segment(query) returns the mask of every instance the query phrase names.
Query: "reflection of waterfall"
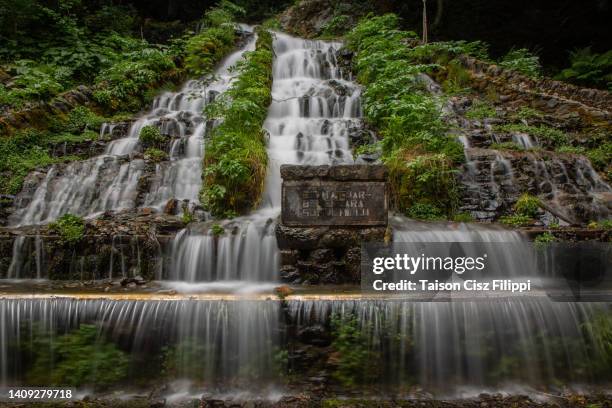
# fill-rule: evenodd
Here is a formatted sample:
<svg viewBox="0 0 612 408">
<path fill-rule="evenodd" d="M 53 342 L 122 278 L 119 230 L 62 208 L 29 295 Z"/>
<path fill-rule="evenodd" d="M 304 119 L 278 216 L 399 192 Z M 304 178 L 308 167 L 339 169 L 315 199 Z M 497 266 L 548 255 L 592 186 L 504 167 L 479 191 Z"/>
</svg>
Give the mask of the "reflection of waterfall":
<svg viewBox="0 0 612 408">
<path fill-rule="evenodd" d="M 336 61 L 336 53 L 341 44 L 335 42 L 311 41 L 295 38 L 276 32 L 274 43 L 276 58 L 273 68 L 272 103 L 264 126 L 270 134 L 268 149 L 269 163 L 262 208 L 248 216 L 224 223 L 224 232 L 217 236 L 211 231 L 197 232 L 196 228 L 183 232 L 176 238 L 173 248 L 173 268 L 168 275 L 171 279 L 191 281 L 229 280 L 268 281 L 276 279 L 279 257 L 275 239 L 273 221 L 279 214 L 281 185 L 280 164 L 331 164 L 352 162 L 352 155 L 349 149 L 349 130 L 360 127 L 360 89 L 353 83 L 344 79 Z"/>
<path fill-rule="evenodd" d="M 160 128 L 162 134 L 170 140 L 168 150 L 169 161 L 157 164 L 148 191 L 144 191 L 144 205 L 159 209 L 171 198 L 197 202 L 201 183 L 202 146 L 205 130 L 202 112 L 205 105 L 213 100 L 215 96 L 226 90 L 235 74 L 228 69 L 241 58 L 244 52 L 254 48 L 255 39 L 251 38 L 244 47 L 227 57 L 217 70 L 214 79 L 210 84 L 194 80 L 187 81 L 179 92 L 166 92 L 156 97 L 151 110 L 132 124 L 127 136 L 113 141 L 107 146 L 105 154 L 91 159 L 51 167 L 30 199 L 18 197 L 16 201 L 17 210 L 11 217 L 12 225 L 30 225 L 50 222 L 62 215 L 68 213 L 84 216 L 92 216 L 108 210 L 118 210 L 133 209 L 141 204 L 139 184 L 145 173 L 145 161 L 134 156 L 142 150 L 139 141 L 140 129 L 150 125 Z M 113 125 L 106 124 L 101 127 L 101 136 L 113 132 Z"/>
<path fill-rule="evenodd" d="M 252 301 L 131 301 L 62 299 L 16 300 L 5 299 L 0 304 L 0 385 L 18 385 L 23 381 L 28 362 L 36 353 L 45 355 L 44 350 L 32 350 L 28 353 L 11 353 L 12 348 L 25 352 L 27 345 L 55 341 L 63 334 L 71 332 L 82 324 L 95 324 L 99 330 L 98 337 L 116 343 L 120 349 L 129 353 L 133 365 L 130 370 L 132 381 L 143 369 L 142 361 L 148 361 L 143 367 L 151 367 L 150 363 L 156 361 L 154 357 L 165 358 L 164 368 L 173 367 L 177 378 L 184 377 L 211 385 L 223 380 L 227 381 L 241 379 L 250 380 L 255 388 L 273 377 L 273 359 L 274 347 L 277 343 L 279 307 L 278 302 L 259 302 L 255 305 Z M 142 379 L 160 372 L 162 367 L 158 367 Z M 82 359 L 94 358 L 85 354 Z M 54 369 L 50 364 L 49 376 Z"/>
</svg>

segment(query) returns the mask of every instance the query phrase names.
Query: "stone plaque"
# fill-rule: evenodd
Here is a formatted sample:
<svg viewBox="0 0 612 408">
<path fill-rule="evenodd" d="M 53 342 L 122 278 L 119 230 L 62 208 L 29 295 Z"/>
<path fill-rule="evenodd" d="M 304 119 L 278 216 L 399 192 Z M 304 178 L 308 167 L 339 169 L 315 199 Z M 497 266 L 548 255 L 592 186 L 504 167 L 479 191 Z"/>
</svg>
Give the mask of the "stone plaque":
<svg viewBox="0 0 612 408">
<path fill-rule="evenodd" d="M 309 180 L 284 180 L 282 190 L 282 224 L 289 226 L 373 226 L 386 225 L 388 207 L 387 202 L 386 185 L 385 181 L 345 181 L 313 179 Z"/>
</svg>

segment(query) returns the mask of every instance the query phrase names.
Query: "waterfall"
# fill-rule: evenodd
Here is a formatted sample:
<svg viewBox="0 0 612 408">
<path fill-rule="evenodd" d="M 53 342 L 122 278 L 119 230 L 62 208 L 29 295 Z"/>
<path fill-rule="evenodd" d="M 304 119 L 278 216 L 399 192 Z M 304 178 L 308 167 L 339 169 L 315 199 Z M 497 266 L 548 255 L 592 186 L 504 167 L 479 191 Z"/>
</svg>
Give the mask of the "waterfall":
<svg viewBox="0 0 612 408">
<path fill-rule="evenodd" d="M 215 72 L 212 81 L 198 80 L 188 80 L 178 92 L 165 92 L 155 98 L 151 110 L 141 116 L 130 126 L 127 136 L 110 142 L 104 154 L 87 160 L 52 166 L 31 197 L 18 196 L 16 202 L 17 210 L 9 217 L 12 226 L 32 225 L 48 223 L 67 213 L 88 217 L 93 217 L 107 211 L 132 210 L 142 205 L 160 210 L 170 198 L 197 203 L 201 182 L 201 166 L 205 131 L 203 107 L 228 88 L 235 74 L 229 70 L 247 51 L 254 49 L 256 39 L 252 36 L 240 49 L 226 57 Z M 139 192 L 139 183 L 146 172 L 145 161 L 138 155 L 143 152 L 139 142 L 140 130 L 145 126 L 157 126 L 170 141 L 167 151 L 170 160 L 156 165 L 148 191 Z M 113 131 L 113 124 L 104 124 L 101 128 L 101 137 Z M 144 198 L 139 197 L 144 192 Z"/>
<path fill-rule="evenodd" d="M 353 82 L 345 78 L 336 61 L 336 53 L 342 44 L 338 42 L 315 41 L 299 39 L 282 33 L 275 33 L 274 50 L 276 56 L 273 66 L 272 102 L 264 126 L 269 133 L 268 152 L 269 162 L 265 184 L 262 207 L 250 215 L 230 221 L 222 221 L 218 224 L 224 228 L 222 234 L 215 234 L 212 230 L 193 227 L 179 233 L 175 239 L 172 252 L 173 264 L 166 278 L 190 282 L 222 280 L 263 281 L 276 281 L 279 255 L 274 234 L 275 221 L 280 213 L 281 185 L 280 164 L 326 164 L 349 163 L 353 161 L 349 145 L 350 132 L 361 126 L 360 88 Z"/>
<path fill-rule="evenodd" d="M 130 355 L 129 377 L 133 380 L 140 375 L 144 380 L 148 376 L 159 375 L 159 368 L 148 373 L 140 373 L 156 360 L 154 356 L 165 359 L 164 367 L 171 367 L 176 377 L 189 379 L 212 386 L 222 381 L 250 381 L 252 388 L 274 378 L 273 357 L 278 340 L 279 306 L 278 302 L 258 302 L 256 306 L 250 301 L 227 302 L 222 300 L 200 301 L 140 301 L 65 299 L 52 299 L 3 299 L 0 303 L 0 385 L 20 385 L 24 380 L 23 375 L 28 359 L 37 353 L 45 354 L 44 350 L 28 348 L 28 344 L 51 344 L 65 334 L 73 332 L 82 325 L 95 325 L 98 331 L 97 338 L 111 341 L 122 351 Z M 24 353 L 14 353 L 9 350 L 20 350 Z M 55 369 L 50 365 L 50 373 Z"/>
<path fill-rule="evenodd" d="M 373 373 L 372 381 L 381 387 L 413 384 L 438 396 L 458 396 L 474 397 L 484 390 L 499 389 L 512 384 L 515 391 L 522 384 L 522 392 L 561 381 L 572 383 L 607 381 L 596 377 L 595 363 L 605 355 L 604 348 L 588 348 L 597 342 L 583 327 L 584 322 L 590 319 L 598 312 L 611 313 L 606 305 L 573 303 L 553 303 L 547 299 L 533 298 L 517 302 L 507 299 L 494 302 L 428 302 L 359 300 L 355 301 L 288 301 L 289 314 L 298 331 L 315 326 L 328 325 L 333 317 L 349 323 L 354 318 L 362 337 L 353 347 L 367 347 L 372 354 L 365 369 Z"/>
</svg>

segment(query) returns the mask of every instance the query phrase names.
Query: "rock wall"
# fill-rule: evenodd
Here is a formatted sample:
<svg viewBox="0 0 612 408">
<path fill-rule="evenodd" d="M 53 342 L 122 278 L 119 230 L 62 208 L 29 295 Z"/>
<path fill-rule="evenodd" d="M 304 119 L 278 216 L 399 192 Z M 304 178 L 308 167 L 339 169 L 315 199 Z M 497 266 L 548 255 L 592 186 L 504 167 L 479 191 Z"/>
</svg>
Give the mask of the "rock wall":
<svg viewBox="0 0 612 408">
<path fill-rule="evenodd" d="M 65 242 L 62 237 L 45 227 L 17 229 L 6 229 L 0 232 L 0 278 L 17 278 L 22 279 L 45 278 L 53 280 L 93 280 L 139 276 L 146 280 L 163 278 L 169 266 L 172 241 L 177 232 L 185 225 L 178 217 L 148 214 L 115 216 L 111 219 L 100 219 L 87 223 L 83 237 L 74 243 Z"/>
<path fill-rule="evenodd" d="M 281 255 L 281 280 L 287 283 L 300 284 L 329 284 L 358 283 L 360 279 L 361 247 L 362 243 L 371 241 L 384 242 L 387 229 L 387 220 L 386 167 L 379 165 L 343 165 L 339 166 L 281 166 L 281 174 L 283 181 L 283 204 L 281 220 L 276 226 L 276 235 Z M 375 189 L 383 185 L 382 193 Z"/>
<path fill-rule="evenodd" d="M 588 124 L 600 125 L 609 128 L 612 121 L 612 93 L 606 91 L 579 87 L 566 83 L 546 78 L 533 79 L 514 71 L 503 69 L 497 65 L 481 61 L 469 56 L 461 56 L 459 59 L 462 64 L 471 74 L 473 87 L 478 90 L 487 93 L 495 92 L 501 102 L 521 101 L 526 102 L 534 108 L 563 118 L 578 114 Z"/>
</svg>

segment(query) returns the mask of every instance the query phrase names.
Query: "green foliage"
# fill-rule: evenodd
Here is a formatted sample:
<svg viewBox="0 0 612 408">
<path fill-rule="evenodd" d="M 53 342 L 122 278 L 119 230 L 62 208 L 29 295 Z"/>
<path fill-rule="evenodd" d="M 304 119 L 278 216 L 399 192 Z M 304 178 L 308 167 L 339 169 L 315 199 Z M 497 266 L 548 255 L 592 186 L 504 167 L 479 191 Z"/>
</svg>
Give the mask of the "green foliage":
<svg viewBox="0 0 612 408">
<path fill-rule="evenodd" d="M 8 73 L 13 76 L 11 87 L 6 89 L 5 85 L 0 93 L 5 103 L 9 104 L 13 107 L 20 107 L 29 101 L 40 101 L 47 100 L 64 89 L 69 82 L 70 73 L 67 69 L 48 64 L 39 64 L 31 60 L 18 60 L 8 67 Z"/>
<path fill-rule="evenodd" d="M 218 224 L 213 224 L 211 228 L 211 231 L 214 236 L 218 236 L 224 234 L 225 230 L 222 225 Z"/>
<path fill-rule="evenodd" d="M 518 111 L 516 114 L 517 119 L 522 120 L 538 119 L 542 118 L 543 114 L 539 111 L 535 109 L 526 106 L 522 106 Z"/>
<path fill-rule="evenodd" d="M 45 135 L 41 132 L 33 129 L 30 129 L 16 133 L 10 137 L 0 138 L 0 155 L 2 159 L 0 162 L 0 173 L 2 176 L 0 179 L 0 191 L 4 194 L 15 194 L 20 191 L 24 179 L 28 173 L 38 167 L 49 165 L 58 161 L 58 160 L 50 156 L 47 149 L 43 148 L 45 141 Z"/>
<path fill-rule="evenodd" d="M 501 60 L 499 64 L 502 68 L 512 70 L 533 78 L 539 78 L 542 74 L 542 70 L 539 57 L 533 54 L 528 49 L 515 49 L 508 52 Z"/>
<path fill-rule="evenodd" d="M 347 46 L 356 53 L 354 61 L 359 81 L 365 85 L 363 96 L 364 113 L 367 121 L 378 129 L 382 139 L 380 143 L 385 164 L 389 167 L 392 197 L 395 208 L 407 213 L 414 207 L 412 212 L 414 216 L 430 218 L 443 214 L 450 215 L 455 210 L 458 194 L 453 165 L 460 163 L 464 160 L 463 146 L 452 135 L 448 134 L 448 129 L 442 118 L 441 106 L 443 102 L 429 93 L 420 75 L 440 67 L 433 56 L 435 47 L 418 46 L 411 49 L 405 43 L 415 38 L 415 34 L 398 30 L 398 18 L 391 13 L 382 16 L 365 18 L 346 36 Z"/>
<path fill-rule="evenodd" d="M 227 1 L 222 1 L 219 6 L 212 9 L 206 12 L 204 19 L 206 26 L 204 30 L 188 39 L 185 44 L 185 67 L 190 75 L 198 76 L 202 76 L 210 74 L 215 66 L 234 46 L 236 38 L 233 20 L 243 12 L 242 9 Z"/>
<path fill-rule="evenodd" d="M 592 149 L 586 152 L 586 155 L 589 159 L 596 170 L 602 171 L 612 164 L 612 142 L 607 142 L 594 149 Z"/>
<path fill-rule="evenodd" d="M 210 346 L 201 341 L 196 338 L 187 338 L 172 346 L 164 348 L 164 356 L 162 365 L 164 375 L 171 378 L 186 378 L 203 381 L 206 377 L 206 373 L 210 371 L 214 363 L 203 357 L 210 354 Z"/>
<path fill-rule="evenodd" d="M 261 25 L 264 29 L 269 30 L 275 30 L 279 31 L 282 30 L 282 26 L 280 21 L 278 17 L 274 16 L 267 19 L 263 21 Z"/>
<path fill-rule="evenodd" d="M 59 234 L 63 243 L 73 245 L 81 241 L 85 232 L 85 224 L 82 218 L 72 214 L 65 214 L 54 222 L 49 224 L 49 229 Z"/>
<path fill-rule="evenodd" d="M 195 219 L 194 215 L 193 214 L 187 207 L 183 207 L 182 219 L 183 223 L 188 224 L 194 221 Z"/>
<path fill-rule="evenodd" d="M 266 135 L 262 126 L 267 114 L 267 108 L 271 101 L 272 63 L 273 59 L 271 34 L 264 30 L 259 30 L 256 51 L 246 53 L 245 58 L 236 64 L 238 75 L 228 91 L 206 109 L 207 116 L 221 119 L 222 123 L 213 130 L 211 139 L 207 146 L 203 169 L 204 182 L 201 197 L 202 204 L 216 216 L 226 216 L 237 213 L 243 213 L 255 207 L 259 201 L 262 192 L 267 164 Z"/>
<path fill-rule="evenodd" d="M 593 367 L 596 372 L 609 373 L 612 368 L 612 313 L 608 310 L 601 310 L 596 313 L 586 322 L 582 324 L 583 329 L 590 341 L 590 347 L 593 357 Z"/>
<path fill-rule="evenodd" d="M 588 228 L 593 229 L 603 229 L 608 230 L 612 229 L 612 219 L 607 219 L 609 220 L 596 221 L 592 221 L 588 224 Z"/>
<path fill-rule="evenodd" d="M 513 207 L 517 214 L 525 216 L 532 218 L 537 215 L 542 204 L 539 198 L 528 193 L 523 193 L 519 198 Z"/>
<path fill-rule="evenodd" d="M 102 71 L 96 78 L 98 84 L 93 98 L 108 109 L 115 111 L 122 109 L 135 110 L 136 106 L 141 106 L 140 98 L 144 96 L 145 92 L 162 81 L 164 73 L 176 68 L 171 56 L 162 50 L 153 48 L 144 48 L 139 50 L 125 53 L 122 60 Z"/>
<path fill-rule="evenodd" d="M 445 154 L 423 154 L 412 156 L 407 151 L 402 149 L 387 157 L 385 162 L 389 170 L 389 177 L 391 196 L 394 201 L 394 207 L 414 218 L 431 219 L 438 219 L 445 215 L 450 215 L 454 213 L 458 205 L 459 200 L 458 189 L 455 170 Z"/>
<path fill-rule="evenodd" d="M 515 215 L 507 216 L 500 217 L 499 221 L 503 224 L 514 227 L 520 227 L 528 225 L 532 223 L 532 218 L 527 216 L 516 214 Z"/>
<path fill-rule="evenodd" d="M 165 55 L 166 51 L 152 46 L 136 36 L 136 11 L 128 6 L 103 5 L 91 11 L 87 2 L 75 1 L 45 2 L 23 0 L 16 2 L 3 2 L 0 13 L 0 60 L 8 62 L 5 69 L 13 77 L 0 90 L 0 103 L 18 109 L 31 102 L 44 101 L 76 85 L 92 83 L 96 80 L 100 89 L 95 93 L 99 101 L 113 108 L 120 103 L 127 106 L 124 100 L 127 92 L 136 97 L 131 87 L 144 85 L 149 88 L 153 82 L 142 83 L 143 78 L 149 79 L 160 76 L 160 70 L 174 69 L 174 64 L 170 58 L 160 66 L 151 54 L 158 53 Z M 114 79 L 121 75 L 126 75 L 127 89 Z"/>
<path fill-rule="evenodd" d="M 541 234 L 540 234 L 536 237 L 534 241 L 537 245 L 541 245 L 551 243 L 556 241 L 556 237 L 551 233 L 549 232 L 545 232 Z"/>
<path fill-rule="evenodd" d="M 147 148 L 144 152 L 144 159 L 148 161 L 150 161 L 154 163 L 160 163 L 160 162 L 168 160 L 168 155 L 165 151 L 155 148 Z"/>
<path fill-rule="evenodd" d="M 589 47 L 571 52 L 570 59 L 571 66 L 557 74 L 556 79 L 573 83 L 577 85 L 612 90 L 612 50 L 606 52 L 602 54 L 593 53 Z"/>
<path fill-rule="evenodd" d="M 86 107 L 82 106 L 78 106 L 68 113 L 67 123 L 62 127 L 66 131 L 73 134 L 78 134 L 83 132 L 88 129 L 97 131 L 106 120 L 106 119 L 96 114 Z"/>
<path fill-rule="evenodd" d="M 461 212 L 454 215 L 452 220 L 456 222 L 461 222 L 465 223 L 468 222 L 472 222 L 475 220 L 474 219 L 470 213 L 465 212 Z"/>
<path fill-rule="evenodd" d="M 139 141 L 145 146 L 147 147 L 156 146 L 158 147 L 164 144 L 165 138 L 161 133 L 160 129 L 157 126 L 148 125 L 141 128 L 139 135 Z"/>
<path fill-rule="evenodd" d="M 351 20 L 350 16 L 342 14 L 333 16 L 322 28 L 322 36 L 327 37 L 340 36 L 347 32 L 350 28 Z"/>
<path fill-rule="evenodd" d="M 364 330 L 360 328 L 357 320 L 355 316 L 347 317 L 332 316 L 332 334 L 334 338 L 332 343 L 332 347 L 339 355 L 338 361 L 333 376 L 345 386 L 353 386 L 365 383 L 376 378 L 377 374 L 376 368 L 377 354 L 369 348 L 368 339 Z"/>
<path fill-rule="evenodd" d="M 490 149 L 499 150 L 504 150 L 517 151 L 524 150 L 522 146 L 521 146 L 515 142 L 504 142 L 502 143 L 493 143 L 490 145 Z"/>
<path fill-rule="evenodd" d="M 441 209 L 436 206 L 432 204 L 428 203 L 417 202 L 407 209 L 406 213 L 410 218 L 424 220 L 432 221 L 437 220 L 444 219 L 443 213 Z"/>
<path fill-rule="evenodd" d="M 497 113 L 494 107 L 489 103 L 485 101 L 478 100 L 474 103 L 466 113 L 465 117 L 469 119 L 481 120 L 489 118 L 493 118 L 497 116 Z"/>
<path fill-rule="evenodd" d="M 44 334 L 35 337 L 32 346 L 32 352 L 34 356 L 34 363 L 28 374 L 28 383 L 37 384 L 43 386 L 70 386 L 74 387 L 93 386 L 99 389 L 103 389 L 124 379 L 127 375 L 129 360 L 126 354 L 120 350 L 113 344 L 105 341 L 100 336 L 97 327 L 93 325 L 81 324 L 79 328 L 71 332 L 55 338 Z"/>
<path fill-rule="evenodd" d="M 514 133 L 518 132 L 522 133 L 526 133 L 537 138 L 540 143 L 541 144 L 551 148 L 556 148 L 565 145 L 569 142 L 568 136 L 562 131 L 546 125 L 533 126 L 522 124 L 509 124 L 498 127 L 501 132 Z"/>
</svg>

